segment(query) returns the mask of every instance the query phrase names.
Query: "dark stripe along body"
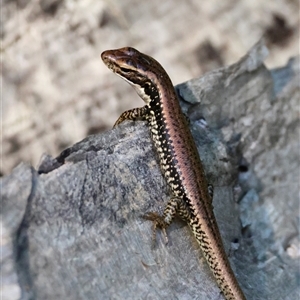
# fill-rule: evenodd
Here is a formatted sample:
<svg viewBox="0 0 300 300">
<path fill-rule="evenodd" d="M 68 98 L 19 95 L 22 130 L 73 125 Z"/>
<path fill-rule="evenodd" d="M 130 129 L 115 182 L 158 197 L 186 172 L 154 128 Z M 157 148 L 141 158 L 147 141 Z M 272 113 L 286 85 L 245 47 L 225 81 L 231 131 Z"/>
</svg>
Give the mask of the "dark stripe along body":
<svg viewBox="0 0 300 300">
<path fill-rule="evenodd" d="M 175 197 L 183 200 L 185 211 L 180 214 L 188 217 L 187 221 L 193 232 L 225 298 L 233 300 L 246 299 L 233 273 L 226 255 L 213 211 L 211 198 L 208 192 L 208 186 L 196 146 L 188 126 L 186 119 L 181 110 L 172 82 L 163 68 L 156 60 L 131 48 L 122 48 L 115 50 L 109 50 L 102 53 L 102 58 L 105 64 L 114 72 L 131 84 L 146 104 L 141 115 L 148 121 L 153 141 L 159 156 L 161 169 Z M 116 124 L 120 123 L 126 118 L 121 116 Z"/>
</svg>

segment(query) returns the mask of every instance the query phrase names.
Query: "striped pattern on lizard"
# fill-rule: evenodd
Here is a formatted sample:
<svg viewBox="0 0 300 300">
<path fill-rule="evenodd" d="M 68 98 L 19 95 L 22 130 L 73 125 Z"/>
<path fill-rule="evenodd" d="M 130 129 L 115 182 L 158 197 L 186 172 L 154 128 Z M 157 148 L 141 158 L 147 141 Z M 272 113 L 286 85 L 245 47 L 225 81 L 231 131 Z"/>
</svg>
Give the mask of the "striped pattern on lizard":
<svg viewBox="0 0 300 300">
<path fill-rule="evenodd" d="M 213 211 L 212 198 L 199 155 L 185 116 L 182 112 L 173 84 L 163 67 L 153 58 L 130 47 L 104 51 L 101 55 L 102 59 L 108 68 L 132 85 L 138 94 L 145 101 L 145 106 L 125 111 L 116 122 L 115 126 L 126 120 L 135 120 L 142 119 L 147 120 L 150 130 L 153 142 L 158 154 L 162 172 L 172 192 L 172 197 L 169 201 L 162 216 L 154 212 L 146 213 L 145 218 L 154 222 L 155 228 L 159 227 L 165 230 L 170 224 L 177 213 L 183 220 L 187 222 L 198 242 L 206 260 L 226 300 L 241 300 L 246 299 L 230 266 L 222 241 L 216 220 Z"/>
</svg>

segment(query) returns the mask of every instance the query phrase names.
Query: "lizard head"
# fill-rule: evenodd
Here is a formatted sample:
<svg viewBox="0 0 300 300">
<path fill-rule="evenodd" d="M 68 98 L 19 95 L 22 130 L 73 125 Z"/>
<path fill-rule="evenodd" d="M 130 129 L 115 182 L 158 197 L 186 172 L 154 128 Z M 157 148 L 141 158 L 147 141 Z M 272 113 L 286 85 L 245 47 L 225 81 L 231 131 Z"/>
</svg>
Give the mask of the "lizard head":
<svg viewBox="0 0 300 300">
<path fill-rule="evenodd" d="M 118 49 L 104 51 L 100 56 L 107 67 L 134 87 L 141 98 L 148 104 L 156 97 L 158 97 L 159 91 L 158 87 L 164 83 L 171 82 L 166 72 L 160 64 L 156 60 L 149 56 L 140 52 L 132 47 L 125 47 Z"/>
</svg>

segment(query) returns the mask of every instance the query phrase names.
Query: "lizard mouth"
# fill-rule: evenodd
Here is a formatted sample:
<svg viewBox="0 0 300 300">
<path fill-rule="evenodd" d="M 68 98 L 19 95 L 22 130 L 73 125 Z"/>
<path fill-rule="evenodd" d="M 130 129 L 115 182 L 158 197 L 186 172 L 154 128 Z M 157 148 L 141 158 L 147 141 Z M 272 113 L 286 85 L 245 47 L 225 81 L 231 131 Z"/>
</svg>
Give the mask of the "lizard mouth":
<svg viewBox="0 0 300 300">
<path fill-rule="evenodd" d="M 117 63 L 116 64 L 116 59 L 109 49 L 108 51 L 104 51 L 101 55 L 101 57 L 104 63 L 108 68 L 109 69 L 115 73 L 118 69 L 119 67 Z"/>
</svg>

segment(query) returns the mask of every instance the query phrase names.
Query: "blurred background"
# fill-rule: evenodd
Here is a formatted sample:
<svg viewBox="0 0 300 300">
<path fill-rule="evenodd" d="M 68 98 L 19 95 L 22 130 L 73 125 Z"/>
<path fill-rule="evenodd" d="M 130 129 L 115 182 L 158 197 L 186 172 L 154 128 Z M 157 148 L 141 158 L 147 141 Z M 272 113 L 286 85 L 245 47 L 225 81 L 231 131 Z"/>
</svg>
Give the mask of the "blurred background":
<svg viewBox="0 0 300 300">
<path fill-rule="evenodd" d="M 100 58 L 101 51 L 130 45 L 156 58 L 166 69 L 173 81 L 174 85 L 201 76 L 206 72 L 236 62 L 261 36 L 265 36 L 270 53 L 265 63 L 269 69 L 285 65 L 290 57 L 299 55 L 299 0 L 226 0 L 222 1 L 172 0 L 167 1 L 107 0 L 4 0 L 1 5 L 1 134 L 2 142 L 1 146 L 0 169 L 1 175 L 7 174 L 23 160 L 36 167 L 43 153 L 47 153 L 55 157 L 65 148 L 91 134 L 98 133 L 111 128 L 117 118 L 124 110 L 144 105 L 130 86 L 106 68 Z"/>
</svg>

